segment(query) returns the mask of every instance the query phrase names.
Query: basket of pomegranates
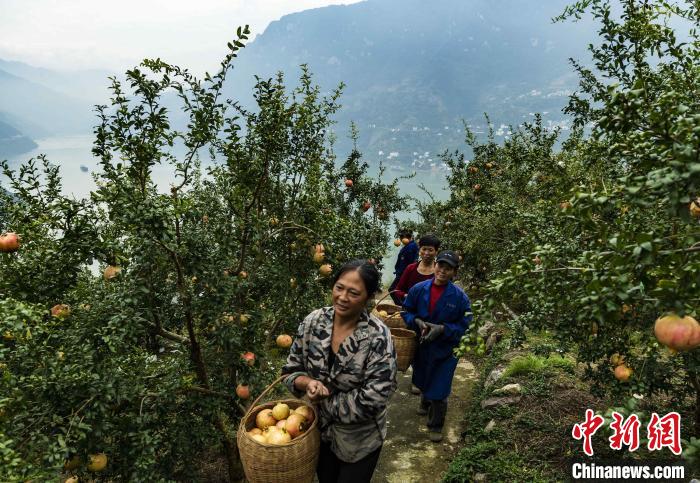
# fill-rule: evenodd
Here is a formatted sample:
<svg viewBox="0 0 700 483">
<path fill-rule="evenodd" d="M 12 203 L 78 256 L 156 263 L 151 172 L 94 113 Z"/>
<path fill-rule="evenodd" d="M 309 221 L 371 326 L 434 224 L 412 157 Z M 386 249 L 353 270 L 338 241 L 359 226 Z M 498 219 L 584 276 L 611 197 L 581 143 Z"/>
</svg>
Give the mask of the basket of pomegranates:
<svg viewBox="0 0 700 483">
<path fill-rule="evenodd" d="M 320 448 L 320 433 L 317 426 L 317 416 L 315 408 L 299 399 L 285 399 L 258 404 L 261 399 L 277 384 L 286 378 L 284 376 L 277 379 L 261 393 L 241 420 L 237 434 L 237 442 L 241 460 L 247 480 L 252 483 L 293 483 L 313 482 Z"/>
<path fill-rule="evenodd" d="M 396 292 L 394 291 L 388 293 L 378 301 L 375 307 L 374 313 L 378 317 L 390 328 L 407 328 L 401 316 L 401 307 L 394 304 L 386 302 L 385 303 L 381 302 L 386 299 L 390 294 Z"/>
</svg>

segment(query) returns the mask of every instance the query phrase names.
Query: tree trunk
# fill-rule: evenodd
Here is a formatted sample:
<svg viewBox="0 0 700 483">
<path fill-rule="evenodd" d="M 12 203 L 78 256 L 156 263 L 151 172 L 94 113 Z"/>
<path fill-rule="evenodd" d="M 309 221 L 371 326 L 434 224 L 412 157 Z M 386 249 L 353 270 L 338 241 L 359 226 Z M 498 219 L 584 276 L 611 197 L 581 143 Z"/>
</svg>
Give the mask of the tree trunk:
<svg viewBox="0 0 700 483">
<path fill-rule="evenodd" d="M 228 467 L 229 481 L 232 483 L 244 481 L 244 475 L 242 465 L 238 453 L 237 443 L 226 428 L 226 420 L 222 415 L 218 415 L 216 422 L 216 426 L 222 435 L 222 441 L 224 448 Z"/>
</svg>

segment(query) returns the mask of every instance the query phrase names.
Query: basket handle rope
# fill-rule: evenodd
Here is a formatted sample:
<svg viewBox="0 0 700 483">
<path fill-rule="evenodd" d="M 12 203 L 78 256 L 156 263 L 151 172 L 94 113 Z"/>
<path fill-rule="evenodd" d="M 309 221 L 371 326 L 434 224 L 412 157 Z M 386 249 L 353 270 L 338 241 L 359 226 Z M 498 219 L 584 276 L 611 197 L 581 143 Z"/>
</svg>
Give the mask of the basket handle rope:
<svg viewBox="0 0 700 483">
<path fill-rule="evenodd" d="M 393 293 L 395 293 L 399 290 L 392 290 L 394 291 L 390 291 L 375 303 L 375 307 L 378 305 L 385 299 Z"/>
<path fill-rule="evenodd" d="M 253 402 L 249 407 L 246 412 L 244 416 L 240 419 L 240 428 L 244 428 L 245 423 L 252 412 L 253 409 L 257 406 L 261 399 L 271 391 L 273 387 L 288 377 L 288 375 L 283 375 L 279 377 L 263 390 L 263 391 Z"/>
</svg>

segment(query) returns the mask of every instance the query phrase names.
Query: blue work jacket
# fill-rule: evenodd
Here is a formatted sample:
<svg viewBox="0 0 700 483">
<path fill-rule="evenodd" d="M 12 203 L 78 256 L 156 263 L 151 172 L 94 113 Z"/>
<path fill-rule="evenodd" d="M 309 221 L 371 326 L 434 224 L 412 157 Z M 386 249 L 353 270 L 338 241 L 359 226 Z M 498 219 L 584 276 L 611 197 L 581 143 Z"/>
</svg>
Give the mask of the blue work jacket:
<svg viewBox="0 0 700 483">
<path fill-rule="evenodd" d="M 412 239 L 408 244 L 402 247 L 399 253 L 395 267 L 395 275 L 399 278 L 408 265 L 417 261 L 418 260 L 419 250 L 417 243 Z"/>
<path fill-rule="evenodd" d="M 404 302 L 402 316 L 408 327 L 416 332 L 420 339 L 420 331 L 415 322 L 416 316 L 427 322 L 444 325 L 444 332 L 431 342 L 419 343 L 413 362 L 413 382 L 421 391 L 426 400 L 443 400 L 450 394 L 453 375 L 458 363 L 453 351 L 466 331 L 472 319 L 470 300 L 464 291 L 451 282 L 449 282 L 432 313 L 429 313 L 431 288 L 434 278 L 417 284 L 411 288 Z"/>
</svg>

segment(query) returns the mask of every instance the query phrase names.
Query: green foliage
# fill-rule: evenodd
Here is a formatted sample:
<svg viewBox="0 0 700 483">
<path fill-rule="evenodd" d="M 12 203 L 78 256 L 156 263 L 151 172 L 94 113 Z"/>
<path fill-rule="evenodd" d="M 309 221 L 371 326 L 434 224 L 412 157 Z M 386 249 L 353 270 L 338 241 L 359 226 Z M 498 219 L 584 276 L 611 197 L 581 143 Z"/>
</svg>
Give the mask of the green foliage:
<svg viewBox="0 0 700 483">
<path fill-rule="evenodd" d="M 689 203 L 700 195 L 700 123 L 698 93 L 700 53 L 697 48 L 700 11 L 696 2 L 629 1 L 586 0 L 569 7 L 559 20 L 591 14 L 600 26 L 598 43 L 590 46 L 594 68 L 572 63 L 580 76 L 580 90 L 571 97 L 567 112 L 572 115 L 577 129 L 554 151 L 558 133 L 544 130 L 539 119 L 513 130 L 512 136 L 501 145 L 494 143 L 492 135 L 481 145 L 469 131 L 466 140 L 475 155 L 469 161 L 459 151 L 444 155 L 451 169 L 449 201 L 431 204 L 432 222 L 442 226 L 446 245 L 461 252 L 466 262 L 459 275 L 468 291 L 484 292 L 483 318 L 509 319 L 515 344 L 531 333 L 548 330 L 555 339 L 554 350 L 572 352 L 585 366 L 585 376 L 593 381 L 596 395 L 610 390 L 620 398 L 634 391 L 647 395 L 667 392 L 677 402 L 698 392 L 700 360 L 696 351 L 672 355 L 654 339 L 654 320 L 670 311 L 698 317 L 700 227 L 689 211 Z M 614 378 L 610 355 L 621 353 L 635 374 L 629 383 L 620 383 Z M 686 26 L 689 32 L 676 32 Z"/>
<path fill-rule="evenodd" d="M 554 356 L 546 358 L 529 354 L 522 356 L 518 356 L 511 361 L 504 372 L 503 377 L 515 377 L 523 375 L 541 373 L 549 370 L 555 368 L 572 372 L 574 368 L 574 364 L 571 360 L 558 356 Z"/>
<path fill-rule="evenodd" d="M 456 482 L 473 481 L 474 475 L 480 473 L 486 475 L 488 481 L 496 480 L 544 482 L 549 480 L 546 475 L 537 470 L 530 468 L 527 461 L 518 452 L 504 449 L 499 442 L 489 442 L 485 441 L 463 447 L 450 465 L 447 472 L 443 478 L 442 482 Z"/>
<path fill-rule="evenodd" d="M 200 477 L 198 459 L 222 453 L 227 457 L 230 480 L 240 477 L 234 431 L 246 404 L 234 394 L 237 384 L 247 384 L 255 396 L 274 378 L 284 353 L 270 347 L 278 333 L 295 333 L 300 319 L 326 302 L 328 283 L 312 258 L 316 244 L 324 244 L 324 262 L 336 267 L 351 258 L 373 258 L 380 264 L 386 246 L 389 218 L 404 202 L 395 185 L 370 178 L 358 151 L 337 167 L 326 132 L 338 107 L 339 89 L 323 97 L 305 68 L 298 88 L 288 91 L 281 76 L 256 82 L 255 95 L 258 109 L 253 112 L 221 97 L 221 89 L 234 60 L 249 31 L 241 28 L 217 74 L 197 79 L 186 70 L 152 59 L 126 73 L 126 82 L 113 78 L 111 105 L 98 107 L 99 119 L 93 151 L 102 166 L 96 178 L 99 188 L 82 201 L 63 196 L 59 171 L 44 158 L 24 164 L 16 173 L 3 164 L 9 190 L 0 194 L 6 216 L 1 227 L 22 235 L 20 251 L 0 256 L 0 333 L 9 335 L 0 342 L 2 432 L 0 436 L 0 480 L 56 479 L 67 459 L 77 454 L 85 463 L 89 454 L 104 452 L 110 459 L 101 479 L 137 481 L 195 480 Z M 178 129 L 162 99 L 174 93 L 189 121 Z M 162 169 L 172 174 L 171 186 L 157 186 L 152 173 Z M 48 309 L 57 304 L 68 304 L 72 312 L 66 317 L 52 317 Z M 108 265 L 121 267 L 120 275 L 108 280 L 98 275 Z M 257 354 L 252 367 L 240 357 L 247 350 Z M 366 199 L 374 206 L 369 212 L 361 207 Z M 352 189 L 344 186 L 347 177 L 355 180 Z M 85 465 L 75 472 L 85 477 Z"/>
</svg>

